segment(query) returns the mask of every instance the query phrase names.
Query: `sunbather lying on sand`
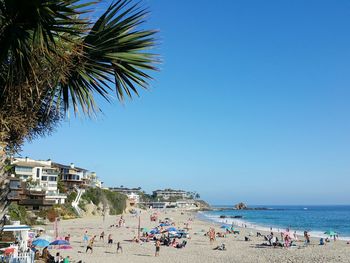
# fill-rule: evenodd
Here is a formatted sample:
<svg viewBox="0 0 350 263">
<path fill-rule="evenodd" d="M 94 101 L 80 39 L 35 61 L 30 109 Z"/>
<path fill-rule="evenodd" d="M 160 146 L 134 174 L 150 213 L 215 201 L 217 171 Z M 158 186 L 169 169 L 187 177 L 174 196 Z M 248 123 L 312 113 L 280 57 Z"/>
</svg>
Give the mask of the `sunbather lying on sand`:
<svg viewBox="0 0 350 263">
<path fill-rule="evenodd" d="M 214 248 L 213 250 L 219 250 L 223 251 L 226 250 L 225 244 L 221 244 L 221 245 Z"/>
</svg>

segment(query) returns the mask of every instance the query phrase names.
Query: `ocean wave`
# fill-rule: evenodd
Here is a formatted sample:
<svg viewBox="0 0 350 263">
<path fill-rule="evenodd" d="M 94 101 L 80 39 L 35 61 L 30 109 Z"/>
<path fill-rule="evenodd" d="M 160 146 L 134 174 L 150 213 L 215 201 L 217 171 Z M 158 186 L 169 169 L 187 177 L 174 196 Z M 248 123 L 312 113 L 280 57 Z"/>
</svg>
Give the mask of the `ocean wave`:
<svg viewBox="0 0 350 263">
<path fill-rule="evenodd" d="M 222 218 L 221 219 L 219 215 L 213 215 L 206 212 L 199 212 L 199 215 L 200 219 L 218 224 L 225 225 L 232 225 L 243 228 L 248 228 L 261 231 L 270 232 L 281 232 L 286 230 L 287 229 L 276 227 L 268 227 L 251 222 L 248 221 L 243 219 L 239 219 L 226 217 L 227 218 Z M 325 238 L 330 237 L 327 235 L 323 233 L 325 232 L 320 231 L 308 231 L 311 237 L 316 238 Z M 299 229 L 289 229 L 289 231 L 294 232 L 296 232 L 297 236 L 302 237 L 304 236 L 304 231 Z M 349 241 L 350 237 L 348 236 L 339 236 L 338 240 Z"/>
</svg>

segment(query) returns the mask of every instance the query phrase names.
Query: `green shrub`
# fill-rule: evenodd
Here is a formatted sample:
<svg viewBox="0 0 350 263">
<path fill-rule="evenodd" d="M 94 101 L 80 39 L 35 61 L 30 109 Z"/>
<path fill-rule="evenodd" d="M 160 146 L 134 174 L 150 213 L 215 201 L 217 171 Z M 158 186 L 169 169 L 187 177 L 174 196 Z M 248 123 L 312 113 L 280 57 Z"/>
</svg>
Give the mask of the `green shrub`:
<svg viewBox="0 0 350 263">
<path fill-rule="evenodd" d="M 66 202 L 68 203 L 72 203 L 75 199 L 77 195 L 78 194 L 74 191 L 72 191 L 67 197 Z"/>
<path fill-rule="evenodd" d="M 11 221 L 19 221 L 23 224 L 27 224 L 30 225 L 34 223 L 34 222 L 29 216 L 25 208 L 25 207 L 17 205 L 16 203 L 11 203 L 8 208 L 8 213 L 10 216 Z"/>
<path fill-rule="evenodd" d="M 86 200 L 88 202 L 92 201 L 91 202 L 95 204 L 97 206 L 101 203 L 107 202 L 106 203 L 106 205 L 109 205 L 111 215 L 121 214 L 125 209 L 126 205 L 126 196 L 122 194 L 114 192 L 109 190 L 97 188 L 88 188 L 82 196 L 82 199 Z"/>
</svg>

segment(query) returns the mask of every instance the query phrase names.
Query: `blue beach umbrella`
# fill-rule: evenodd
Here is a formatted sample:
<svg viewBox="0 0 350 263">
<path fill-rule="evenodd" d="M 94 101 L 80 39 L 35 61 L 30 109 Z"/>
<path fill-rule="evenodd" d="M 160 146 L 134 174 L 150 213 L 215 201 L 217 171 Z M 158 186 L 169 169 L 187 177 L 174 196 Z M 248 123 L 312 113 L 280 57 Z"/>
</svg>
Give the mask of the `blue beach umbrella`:
<svg viewBox="0 0 350 263">
<path fill-rule="evenodd" d="M 224 229 L 230 229 L 230 227 L 225 225 L 222 225 L 221 228 Z"/>
<path fill-rule="evenodd" d="M 37 239 L 33 241 L 32 244 L 36 247 L 46 247 L 50 245 L 50 242 L 44 239 Z"/>
<path fill-rule="evenodd" d="M 157 229 L 153 229 L 148 233 L 153 234 L 159 234 L 159 230 Z"/>
<path fill-rule="evenodd" d="M 159 226 L 163 227 L 164 226 L 169 226 L 169 224 L 163 223 L 162 222 Z"/>
<path fill-rule="evenodd" d="M 64 240 L 56 240 L 52 242 L 51 241 L 50 245 L 70 245 L 70 243 L 68 241 Z"/>
<path fill-rule="evenodd" d="M 178 230 L 174 227 L 171 227 L 166 230 L 168 231 L 170 232 L 171 231 L 176 231 Z"/>
</svg>

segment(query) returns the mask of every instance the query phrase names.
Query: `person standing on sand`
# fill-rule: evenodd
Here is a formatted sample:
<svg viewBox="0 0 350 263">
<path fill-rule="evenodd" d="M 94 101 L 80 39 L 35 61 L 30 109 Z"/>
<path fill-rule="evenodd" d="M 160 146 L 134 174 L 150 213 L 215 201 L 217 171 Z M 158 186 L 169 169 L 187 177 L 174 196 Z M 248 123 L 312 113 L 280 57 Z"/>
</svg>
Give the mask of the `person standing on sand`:
<svg viewBox="0 0 350 263">
<path fill-rule="evenodd" d="M 100 235 L 100 241 L 102 239 L 104 243 L 104 236 L 105 234 L 103 230 L 102 233 Z"/>
<path fill-rule="evenodd" d="M 108 246 L 111 246 L 113 243 L 112 234 L 109 234 L 108 237 Z"/>
<path fill-rule="evenodd" d="M 83 236 L 83 242 L 85 246 L 88 242 L 89 238 L 86 230 Z"/>
<path fill-rule="evenodd" d="M 122 254 L 123 252 L 123 250 L 121 245 L 120 242 L 117 242 L 117 255 L 119 252 L 119 250 Z"/>
<path fill-rule="evenodd" d="M 212 244 L 215 240 L 215 232 L 214 228 L 210 228 L 209 230 L 209 234 L 210 244 Z"/>
<path fill-rule="evenodd" d="M 161 240 L 157 239 L 155 244 L 156 248 L 155 256 L 157 256 L 155 257 L 159 256 L 160 246 L 160 241 Z"/>
<path fill-rule="evenodd" d="M 304 231 L 305 245 L 311 244 L 310 243 L 310 237 L 307 231 Z"/>
</svg>

